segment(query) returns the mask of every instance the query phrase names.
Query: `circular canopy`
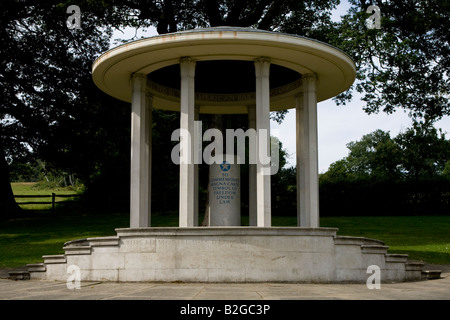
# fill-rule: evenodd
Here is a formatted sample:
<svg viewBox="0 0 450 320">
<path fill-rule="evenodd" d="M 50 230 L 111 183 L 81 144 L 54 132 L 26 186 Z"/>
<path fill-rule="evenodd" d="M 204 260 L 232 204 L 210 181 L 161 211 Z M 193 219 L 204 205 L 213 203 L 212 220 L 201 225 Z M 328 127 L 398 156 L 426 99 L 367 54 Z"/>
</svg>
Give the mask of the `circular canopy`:
<svg viewBox="0 0 450 320">
<path fill-rule="evenodd" d="M 197 29 L 161 35 L 130 42 L 107 51 L 94 62 L 92 72 L 94 81 L 99 88 L 109 95 L 124 101 L 131 102 L 132 93 L 130 80 L 133 73 L 147 74 L 149 91 L 153 94 L 153 107 L 162 109 L 179 111 L 180 77 L 179 60 L 183 57 L 190 57 L 196 61 L 195 90 L 195 104 L 200 106 L 200 113 L 247 113 L 247 106 L 255 103 L 255 74 L 253 61 L 261 56 L 271 60 L 270 77 L 271 111 L 282 110 L 295 107 L 294 95 L 301 92 L 301 78 L 303 74 L 314 74 L 318 77 L 317 88 L 317 102 L 331 98 L 348 89 L 355 80 L 356 70 L 354 63 L 350 57 L 336 48 L 318 41 L 298 36 L 246 28 L 224 27 Z"/>
</svg>

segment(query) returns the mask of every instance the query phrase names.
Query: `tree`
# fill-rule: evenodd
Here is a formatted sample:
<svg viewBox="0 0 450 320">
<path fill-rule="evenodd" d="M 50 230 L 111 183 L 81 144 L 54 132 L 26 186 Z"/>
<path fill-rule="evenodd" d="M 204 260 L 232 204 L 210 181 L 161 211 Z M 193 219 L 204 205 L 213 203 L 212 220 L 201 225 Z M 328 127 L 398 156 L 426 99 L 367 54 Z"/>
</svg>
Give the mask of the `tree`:
<svg viewBox="0 0 450 320">
<path fill-rule="evenodd" d="M 64 154 L 71 135 L 67 134 L 76 127 L 81 128 L 79 113 L 80 109 L 89 110 L 97 105 L 101 96 L 98 89 L 93 85 L 90 72 L 92 61 L 101 53 L 108 49 L 111 32 L 111 21 L 116 15 L 113 10 L 89 1 L 79 1 L 84 10 L 81 29 L 69 30 L 65 22 L 69 16 L 65 11 L 70 4 L 57 1 L 40 2 L 36 1 L 19 1 L 7 0 L 0 3 L 0 39 L 2 43 L 0 50 L 0 149 L 0 191 L 2 216 L 9 215 L 12 207 L 7 204 L 14 201 L 10 188 L 6 160 L 10 161 L 15 157 L 23 157 L 32 153 L 38 157 L 56 162 L 55 155 Z"/>
<path fill-rule="evenodd" d="M 350 142 L 347 146 L 350 151 L 350 153 L 347 159 L 353 167 L 354 173 L 363 176 L 369 176 L 381 179 L 396 180 L 400 175 L 400 150 L 399 148 L 390 137 L 389 133 L 378 130 L 370 134 L 366 135 L 358 142 Z"/>
<path fill-rule="evenodd" d="M 388 132 L 379 130 L 364 136 L 358 141 L 348 143 L 349 152 L 348 156 L 331 164 L 329 170 L 320 176 L 320 197 L 321 213 L 326 214 L 360 215 L 407 214 L 448 214 L 448 207 L 450 184 L 448 173 L 450 158 L 450 142 L 429 123 L 417 123 L 392 139 Z"/>
<path fill-rule="evenodd" d="M 450 140 L 446 139 L 445 135 L 442 131 L 438 132 L 429 122 L 416 122 L 412 127 L 401 133 L 394 139 L 396 143 L 401 151 L 401 163 L 404 174 L 407 179 L 421 180 L 443 176 L 444 171 L 446 164 L 450 159 Z"/>
<path fill-rule="evenodd" d="M 361 140 L 348 143 L 349 155 L 345 158 L 331 164 L 329 169 L 324 175 L 325 178 L 336 180 L 377 179 L 380 180 L 398 180 L 401 176 L 401 149 L 390 136 L 389 132 L 385 132 L 381 130 L 377 130 L 374 132 L 363 136 Z"/>
<path fill-rule="evenodd" d="M 448 160 L 445 164 L 443 171 L 443 177 L 444 177 L 450 181 L 450 160 Z"/>
<path fill-rule="evenodd" d="M 364 108 L 368 114 L 382 111 L 392 113 L 400 108 L 408 111 L 412 117 L 436 120 L 450 113 L 450 107 L 448 103 L 449 84 L 450 52 L 449 38 L 450 20 L 448 16 L 450 4 L 439 0 L 412 0 L 379 1 L 349 0 L 351 6 L 340 22 L 331 22 L 331 11 L 339 4 L 339 0 L 328 1 L 318 0 L 299 1 L 291 0 L 278 0 L 236 1 L 232 0 L 162 1 L 153 0 L 136 3 L 132 1 L 122 2 L 139 12 L 139 21 L 156 26 L 159 34 L 200 27 L 228 26 L 249 27 L 295 34 L 309 37 L 332 44 L 349 54 L 356 61 L 358 82 L 350 90 L 342 94 L 335 100 L 339 103 L 344 103 L 351 99 L 353 88 L 363 94 Z M 381 13 L 381 30 L 367 28 L 366 20 L 372 14 L 365 12 L 371 4 L 379 6 Z M 282 121 L 283 113 L 276 114 Z"/>
<path fill-rule="evenodd" d="M 323 0 L 309 0 L 305 1 L 285 0 L 246 0 L 240 1 L 230 0 L 159 1 L 152 0 L 139 2 L 131 1 L 123 1 L 122 3 L 133 8 L 139 12 L 138 16 L 140 21 L 149 23 L 155 26 L 159 34 L 201 27 L 232 26 L 241 27 L 251 27 L 266 30 L 276 31 L 282 28 L 286 29 L 293 25 L 297 25 L 301 22 L 304 35 L 312 30 L 318 29 L 330 21 L 331 10 L 338 4 L 338 0 L 327 1 Z"/>
<path fill-rule="evenodd" d="M 194 28 L 223 25 L 258 28 L 266 30 L 287 32 L 310 37 L 334 44 L 348 53 L 356 60 L 358 68 L 357 90 L 364 93 L 367 112 L 378 112 L 381 108 L 388 113 L 400 107 L 409 110 L 412 116 L 420 116 L 433 120 L 449 113 L 448 100 L 448 70 L 449 66 L 448 43 L 448 4 L 438 5 L 438 0 L 420 1 L 384 1 L 379 3 L 383 18 L 381 31 L 367 29 L 363 21 L 370 15 L 365 13 L 368 3 L 351 0 L 352 8 L 341 23 L 331 23 L 331 10 L 340 2 L 319 0 L 296 1 L 264 0 L 253 1 L 215 0 L 177 1 L 151 0 L 145 1 L 123 0 L 104 1 L 82 0 L 75 2 L 82 10 L 82 29 L 69 30 L 66 25 L 67 7 L 73 2 L 53 0 L 46 2 L 5 0 L 0 3 L 0 39 L 2 43 L 0 50 L 0 114 L 1 161 L 31 152 L 40 157 L 80 172 L 88 179 L 97 178 L 103 172 L 118 172 L 104 166 L 105 158 L 112 157 L 123 163 L 125 158 L 114 150 L 126 150 L 125 134 L 129 124 L 119 102 L 105 96 L 93 85 L 90 75 L 92 61 L 108 48 L 112 28 L 156 26 L 159 34 Z M 101 121 L 109 109 L 120 118 L 115 131 L 105 123 L 103 127 L 95 127 L 95 121 Z M 85 145 L 86 137 L 101 137 L 98 141 L 108 145 L 107 152 L 103 152 L 94 144 Z M 8 189 L 6 163 L 1 164 L 0 187 Z M 344 102 L 350 96 L 348 91 L 338 101 Z M 274 116 L 282 121 L 283 112 Z M 113 139 L 119 139 L 117 149 Z"/>
<path fill-rule="evenodd" d="M 114 135 L 114 131 L 96 129 L 93 124 L 104 116 L 106 108 L 120 114 L 118 102 L 106 97 L 95 88 L 90 78 L 91 64 L 98 55 L 107 50 L 111 33 L 111 27 L 121 28 L 127 26 L 141 27 L 156 26 L 159 34 L 192 28 L 222 25 L 253 27 L 269 30 L 276 30 L 292 21 L 296 22 L 302 14 L 309 19 L 304 30 L 315 28 L 319 21 L 329 21 L 330 11 L 338 1 L 331 2 L 319 0 L 302 2 L 294 1 L 235 1 L 205 0 L 189 2 L 183 1 L 141 1 L 117 0 L 108 2 L 87 0 L 74 2 L 53 0 L 47 2 L 6 0 L 0 3 L 1 19 L 0 41 L 2 39 L 0 81 L 1 90 L 0 97 L 0 107 L 2 151 L 5 155 L 0 161 L 29 154 L 67 168 L 81 174 L 85 180 L 94 179 L 103 171 L 102 164 L 112 152 L 99 152 L 95 144 L 86 143 L 89 134 L 114 149 L 114 140 L 106 139 L 105 134 Z M 67 16 L 66 9 L 71 4 L 77 4 L 82 10 L 81 29 L 69 30 L 66 25 Z M 7 164 L 2 164 L 2 185 L 9 189 L 6 173 Z M 120 124 L 115 131 L 125 133 L 126 127 Z M 288 13 L 296 11 L 294 15 Z"/>
<path fill-rule="evenodd" d="M 388 132 L 377 130 L 364 136 L 358 141 L 348 143 L 349 155 L 346 157 L 331 164 L 328 171 L 323 175 L 323 179 L 338 181 L 347 181 L 363 179 L 396 181 L 403 180 L 431 179 L 443 175 L 446 164 L 450 159 L 450 140 L 446 139 L 445 135 L 434 128 L 431 123 L 415 123 L 412 127 L 392 138 Z"/>
<path fill-rule="evenodd" d="M 410 0 L 380 1 L 350 0 L 351 6 L 349 11 L 329 34 L 329 42 L 342 49 L 353 57 L 357 66 L 357 81 L 355 85 L 357 91 L 363 94 L 364 110 L 369 114 L 383 111 L 390 114 L 399 109 L 408 110 L 411 117 L 433 121 L 450 114 L 449 95 L 450 84 L 449 80 L 450 60 L 450 21 L 449 17 L 450 5 L 449 1 L 431 0 Z M 372 14 L 365 12 L 370 4 L 378 5 L 381 13 L 381 29 L 369 29 L 366 24 L 366 19 Z M 345 102 L 351 95 L 351 90 L 340 96 L 339 102 Z"/>
<path fill-rule="evenodd" d="M 3 147 L 4 146 L 0 145 L 0 210 L 6 214 L 0 216 L 0 220 L 16 212 L 20 211 L 20 208 L 15 201 L 14 197 L 10 183 L 9 176 L 9 170 L 8 165 L 5 159 L 5 156 L 3 151 Z M 2 144 L 2 139 L 0 139 L 0 144 Z"/>
<path fill-rule="evenodd" d="M 271 179 L 272 189 L 271 187 L 272 210 L 272 214 L 277 215 L 286 216 L 291 214 L 296 215 L 297 209 L 297 180 L 296 173 L 297 171 L 295 167 L 281 167 L 278 173 L 272 176 Z"/>
</svg>

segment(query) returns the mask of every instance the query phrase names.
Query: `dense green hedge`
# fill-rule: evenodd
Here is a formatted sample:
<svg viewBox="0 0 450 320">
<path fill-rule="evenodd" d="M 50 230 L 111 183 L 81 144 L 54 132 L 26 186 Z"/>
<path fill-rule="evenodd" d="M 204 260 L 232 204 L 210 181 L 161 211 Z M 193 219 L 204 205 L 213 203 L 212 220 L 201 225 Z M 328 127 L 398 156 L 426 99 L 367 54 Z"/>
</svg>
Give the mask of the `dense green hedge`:
<svg viewBox="0 0 450 320">
<path fill-rule="evenodd" d="M 352 180 L 332 180 L 321 177 L 319 190 L 320 194 L 320 216 L 375 216 L 426 215 L 450 215 L 450 179 L 443 177 L 438 177 L 426 180 L 399 180 L 395 181 L 385 180 L 356 179 Z M 272 178 L 272 215 L 295 216 L 297 211 L 296 206 L 296 192 L 295 170 L 291 172 L 285 170 L 281 176 Z"/>
<path fill-rule="evenodd" d="M 437 180 L 419 181 L 379 181 L 377 182 L 364 180 L 340 182 L 322 182 L 320 185 L 320 211 L 322 216 L 340 216 L 349 215 L 353 216 L 410 215 L 450 215 L 450 181 L 446 179 L 435 179 Z"/>
</svg>

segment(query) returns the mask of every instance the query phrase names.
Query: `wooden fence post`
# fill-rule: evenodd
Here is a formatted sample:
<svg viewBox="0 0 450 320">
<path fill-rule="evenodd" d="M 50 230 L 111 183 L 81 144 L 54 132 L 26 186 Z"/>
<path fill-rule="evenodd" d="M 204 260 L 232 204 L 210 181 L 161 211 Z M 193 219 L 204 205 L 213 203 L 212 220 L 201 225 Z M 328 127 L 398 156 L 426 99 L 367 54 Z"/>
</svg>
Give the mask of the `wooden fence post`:
<svg viewBox="0 0 450 320">
<path fill-rule="evenodd" d="M 56 196 L 55 193 L 52 193 L 52 214 L 54 213 L 55 207 L 55 200 Z"/>
</svg>

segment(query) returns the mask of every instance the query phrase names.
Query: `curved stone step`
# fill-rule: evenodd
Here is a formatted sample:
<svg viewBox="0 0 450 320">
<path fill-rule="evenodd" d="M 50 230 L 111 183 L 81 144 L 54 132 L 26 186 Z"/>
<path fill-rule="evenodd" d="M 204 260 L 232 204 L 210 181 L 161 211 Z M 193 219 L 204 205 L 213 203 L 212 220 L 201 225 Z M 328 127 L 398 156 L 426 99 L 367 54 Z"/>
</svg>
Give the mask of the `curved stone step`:
<svg viewBox="0 0 450 320">
<path fill-rule="evenodd" d="M 424 280 L 424 277 L 422 271 L 424 264 L 423 262 L 410 260 L 405 263 L 405 273 L 406 271 L 405 280 L 408 281 L 413 281 Z"/>
<path fill-rule="evenodd" d="M 86 241 L 91 247 L 98 246 L 118 246 L 119 244 L 119 237 L 117 236 L 111 236 L 109 237 L 104 237 L 90 238 L 86 239 Z"/>
<path fill-rule="evenodd" d="M 78 246 L 67 246 L 63 247 L 63 250 L 65 250 L 65 255 L 87 255 L 91 254 L 91 246 L 81 246 L 76 245 Z"/>
<path fill-rule="evenodd" d="M 440 279 L 441 277 L 441 270 L 423 270 L 422 273 L 422 279 L 431 280 L 436 279 Z"/>
<path fill-rule="evenodd" d="M 424 264 L 423 262 L 419 261 L 410 260 L 408 262 L 407 260 L 405 267 L 407 272 L 408 271 L 422 271 Z"/>
<path fill-rule="evenodd" d="M 11 280 L 29 280 L 30 278 L 30 274 L 28 271 L 20 270 L 14 270 L 9 272 L 9 276 Z"/>
<path fill-rule="evenodd" d="M 361 249 L 363 254 L 386 254 L 389 247 L 388 246 L 380 245 L 361 245 Z"/>
<path fill-rule="evenodd" d="M 38 263 L 36 264 L 27 264 L 27 268 L 28 272 L 46 272 L 46 265 L 43 263 Z"/>
<path fill-rule="evenodd" d="M 69 241 L 65 243 L 64 243 L 63 247 L 67 247 L 84 246 L 88 246 L 89 244 L 88 240 L 85 238 L 83 239 L 78 239 Z"/>
<path fill-rule="evenodd" d="M 66 263 L 66 259 L 65 255 L 46 255 L 41 257 L 44 259 L 44 264 L 53 264 Z"/>
<path fill-rule="evenodd" d="M 347 236 L 336 236 L 334 240 L 336 245 L 382 245 L 386 244 L 384 242 L 380 240 L 361 237 Z"/>
<path fill-rule="evenodd" d="M 117 236 L 105 236 L 107 237 L 103 237 L 87 238 L 74 240 L 66 242 L 63 247 L 67 249 L 67 248 L 95 246 L 115 246 L 119 244 L 119 237 Z"/>
<path fill-rule="evenodd" d="M 385 255 L 386 259 L 386 262 L 399 263 L 406 263 L 408 260 L 408 255 L 406 254 L 387 254 Z"/>
</svg>

